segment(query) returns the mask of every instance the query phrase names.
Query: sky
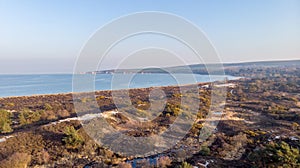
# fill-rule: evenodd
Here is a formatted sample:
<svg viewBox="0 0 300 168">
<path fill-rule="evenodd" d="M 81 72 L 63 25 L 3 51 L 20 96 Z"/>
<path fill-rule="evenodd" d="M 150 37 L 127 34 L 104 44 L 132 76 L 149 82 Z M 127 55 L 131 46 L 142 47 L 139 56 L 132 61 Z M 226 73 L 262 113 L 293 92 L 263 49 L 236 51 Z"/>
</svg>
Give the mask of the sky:
<svg viewBox="0 0 300 168">
<path fill-rule="evenodd" d="M 82 48 L 91 36 L 101 27 L 111 21 L 119 17 L 133 13 L 147 11 L 158 11 L 171 13 L 182 17 L 188 20 L 197 26 L 204 32 L 215 48 L 220 58 L 224 62 L 241 62 L 271 60 L 285 60 L 300 59 L 300 0 L 294 0 L 189 0 L 185 1 L 179 0 L 133 0 L 129 1 L 121 0 L 33 0 L 0 0 L 0 74 L 37 73 L 72 73 L 74 66 Z M 113 67 L 113 61 L 107 61 L 106 68 Z"/>
</svg>

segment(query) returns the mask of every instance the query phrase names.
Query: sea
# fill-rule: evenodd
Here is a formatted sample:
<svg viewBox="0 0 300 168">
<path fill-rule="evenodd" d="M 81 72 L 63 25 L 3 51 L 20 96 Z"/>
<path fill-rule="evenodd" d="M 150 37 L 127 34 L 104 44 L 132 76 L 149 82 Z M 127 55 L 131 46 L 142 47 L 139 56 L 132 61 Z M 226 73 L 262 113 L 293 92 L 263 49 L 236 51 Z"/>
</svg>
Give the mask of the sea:
<svg viewBox="0 0 300 168">
<path fill-rule="evenodd" d="M 238 79 L 240 77 L 228 76 L 230 75 L 222 76 L 211 75 L 187 74 L 181 74 L 153 73 L 147 73 L 143 74 L 139 73 L 137 74 L 99 74 L 93 75 L 94 79 L 93 82 L 94 86 L 94 90 L 112 90 L 134 88 L 143 88 L 159 86 L 172 86 L 188 84 L 192 84 L 202 82 L 209 82 L 227 79 L 232 80 Z M 23 96 L 46 94 L 51 94 L 66 93 L 73 92 L 73 74 L 43 74 L 17 75 L 0 75 L 0 97 Z"/>
</svg>

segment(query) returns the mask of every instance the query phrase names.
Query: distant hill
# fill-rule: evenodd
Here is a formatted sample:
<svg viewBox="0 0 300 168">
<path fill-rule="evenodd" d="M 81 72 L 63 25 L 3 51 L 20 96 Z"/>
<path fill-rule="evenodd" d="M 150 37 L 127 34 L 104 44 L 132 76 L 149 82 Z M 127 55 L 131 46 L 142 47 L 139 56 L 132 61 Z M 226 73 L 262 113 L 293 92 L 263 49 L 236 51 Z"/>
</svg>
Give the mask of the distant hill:
<svg viewBox="0 0 300 168">
<path fill-rule="evenodd" d="M 191 70 L 193 73 L 202 74 L 207 74 L 206 66 L 219 66 L 219 64 L 191 64 L 193 65 L 181 66 L 167 67 L 163 69 L 157 68 L 147 68 L 142 70 L 136 69 L 128 69 L 108 70 L 100 71 L 86 72 L 89 73 L 97 74 L 114 73 L 169 73 L 189 73 Z M 300 67 L 300 60 L 291 60 L 285 61 L 265 61 L 253 62 L 233 63 L 227 63 L 223 64 L 224 70 L 237 69 L 254 68 L 258 68 L 279 67 L 291 67 L 295 66 L 296 67 Z M 217 69 L 216 72 L 218 71 Z"/>
</svg>

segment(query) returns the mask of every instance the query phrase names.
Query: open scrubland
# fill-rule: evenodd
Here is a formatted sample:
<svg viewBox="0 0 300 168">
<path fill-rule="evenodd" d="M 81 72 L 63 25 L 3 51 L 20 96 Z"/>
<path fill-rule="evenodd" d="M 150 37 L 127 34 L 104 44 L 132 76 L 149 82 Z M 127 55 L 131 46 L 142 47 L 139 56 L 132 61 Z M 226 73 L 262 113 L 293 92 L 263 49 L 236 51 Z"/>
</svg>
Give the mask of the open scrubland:
<svg viewBox="0 0 300 168">
<path fill-rule="evenodd" d="M 81 125 L 82 121 L 88 122 L 93 121 L 90 117 L 78 116 L 74 108 L 74 100 L 85 104 L 93 100 L 87 99 L 73 99 L 72 94 L 43 95 L 19 97 L 0 98 L 0 167 L 91 167 L 189 167 L 193 166 L 202 167 L 300 167 L 300 161 L 300 73 L 299 66 L 283 66 L 261 67 L 233 68 L 226 69 L 226 73 L 244 77 L 234 81 L 227 81 L 232 84 L 226 87 L 227 97 L 221 117 L 216 118 L 219 123 L 208 138 L 202 141 L 199 138 L 206 121 L 215 119 L 214 117 L 207 118 L 210 112 L 211 100 L 211 85 L 218 85 L 218 83 L 206 83 L 198 84 L 197 96 L 200 100 L 195 122 L 184 138 L 178 143 L 162 153 L 146 157 L 125 156 L 121 153 L 116 153 L 105 147 L 100 145 L 90 138 Z M 141 118 L 149 118 L 150 108 L 149 93 L 156 88 L 133 89 L 129 90 L 130 102 L 120 102 L 124 105 L 117 108 L 113 100 L 111 91 L 102 91 L 96 92 L 96 100 L 101 111 L 101 117 L 116 129 L 121 130 L 124 134 L 135 137 L 150 136 L 163 133 L 175 120 L 179 116 L 194 117 L 189 114 L 189 106 L 180 104 L 183 97 L 190 94 L 182 95 L 178 86 L 160 87 L 164 92 L 167 100 L 165 106 L 158 115 L 151 120 L 143 122 L 138 122 L 123 114 L 132 110 Z M 196 94 L 191 94 L 191 99 Z M 91 110 L 85 113 L 93 113 Z"/>
</svg>

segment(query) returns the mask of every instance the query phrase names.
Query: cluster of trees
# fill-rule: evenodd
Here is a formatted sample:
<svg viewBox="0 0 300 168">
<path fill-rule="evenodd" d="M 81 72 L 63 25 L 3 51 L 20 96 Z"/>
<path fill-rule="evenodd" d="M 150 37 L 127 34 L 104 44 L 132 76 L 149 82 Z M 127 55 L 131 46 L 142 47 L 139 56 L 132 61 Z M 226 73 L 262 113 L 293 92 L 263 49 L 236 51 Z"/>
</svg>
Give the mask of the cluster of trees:
<svg viewBox="0 0 300 168">
<path fill-rule="evenodd" d="M 64 118 L 70 116 L 70 115 L 69 111 L 65 110 L 53 110 L 53 107 L 49 104 L 46 103 L 43 108 L 44 109 L 38 109 L 32 110 L 28 108 L 24 108 L 20 110 L 17 116 L 13 116 L 12 112 L 7 111 L 9 110 L 0 109 L 0 133 L 8 133 L 13 131 L 12 121 L 15 120 L 15 128 L 17 123 L 21 126 L 29 125 L 30 124 L 41 121 L 58 119 L 59 118 Z"/>
<path fill-rule="evenodd" d="M 235 76 L 241 76 L 255 78 L 271 77 L 272 78 L 279 77 L 283 77 L 300 76 L 299 70 L 300 68 L 294 67 L 280 67 L 276 66 L 272 67 L 265 67 L 263 66 L 259 67 L 256 66 L 252 67 L 245 67 L 233 68 L 229 68 L 225 70 L 226 74 L 229 74 Z"/>
</svg>

